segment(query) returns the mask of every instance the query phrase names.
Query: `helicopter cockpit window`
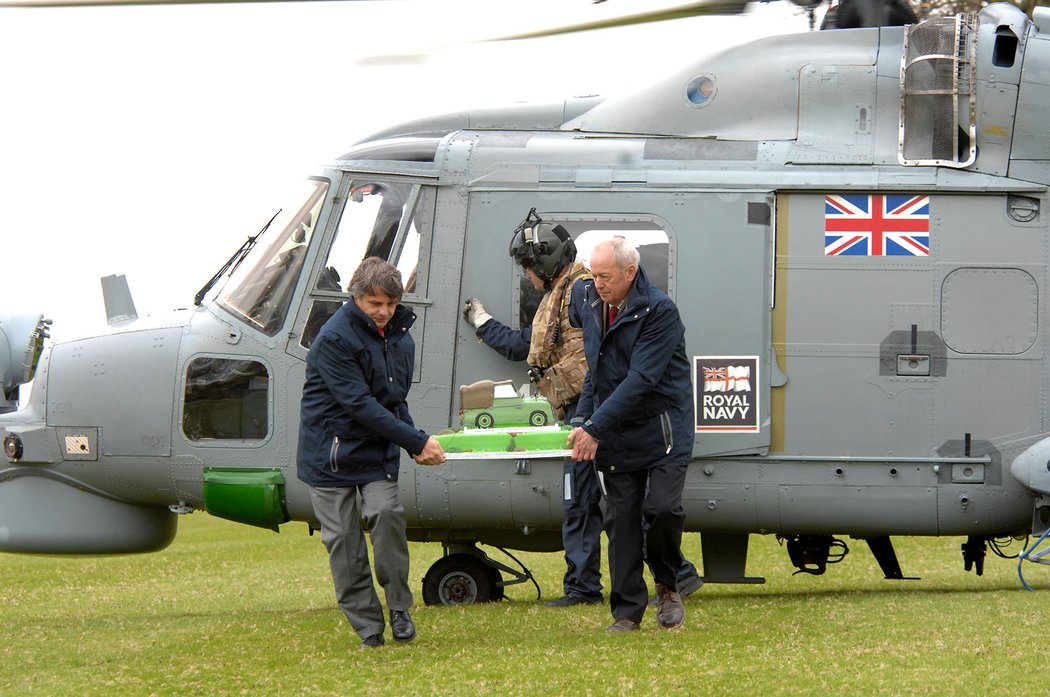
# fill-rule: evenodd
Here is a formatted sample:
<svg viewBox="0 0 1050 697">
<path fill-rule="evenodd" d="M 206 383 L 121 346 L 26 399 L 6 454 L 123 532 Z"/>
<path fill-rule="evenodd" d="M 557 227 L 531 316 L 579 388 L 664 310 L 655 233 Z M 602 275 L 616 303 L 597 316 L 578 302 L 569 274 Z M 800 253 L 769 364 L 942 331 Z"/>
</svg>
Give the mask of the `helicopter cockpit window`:
<svg viewBox="0 0 1050 697">
<path fill-rule="evenodd" d="M 406 295 L 412 295 L 416 290 L 418 260 L 421 235 L 415 218 L 411 214 L 417 187 L 405 184 L 358 180 L 351 184 L 347 201 L 339 221 L 336 235 L 314 289 L 315 293 L 322 296 L 332 293 L 345 294 L 351 277 L 362 259 L 369 256 L 377 256 L 391 262 L 401 271 Z M 309 347 L 320 328 L 343 302 L 332 297 L 317 297 L 314 302 L 299 344 L 305 348 Z"/>
<path fill-rule="evenodd" d="M 269 375 L 266 366 L 254 360 L 213 357 L 199 357 L 189 363 L 186 374 L 182 426 L 184 435 L 191 441 L 220 440 L 261 440 L 267 437 L 270 427 Z"/>
<path fill-rule="evenodd" d="M 562 224 L 573 238 L 577 249 L 577 260 L 587 265 L 592 251 L 598 243 L 616 236 L 622 236 L 639 251 L 641 265 L 650 281 L 660 289 L 670 293 L 669 237 L 665 230 L 653 222 L 637 220 L 626 221 L 590 220 L 564 220 L 551 213 L 540 217 Z M 530 326 L 544 291 L 536 291 L 525 275 L 519 270 L 519 322 L 521 327 Z"/>
<path fill-rule="evenodd" d="M 266 246 L 254 250 L 234 271 L 229 282 L 217 300 L 220 305 L 271 337 L 279 331 L 287 315 L 294 290 L 302 271 L 305 258 L 328 187 L 325 181 L 311 180 L 306 183 L 307 189 L 289 207 L 283 208 L 260 239 Z"/>
<path fill-rule="evenodd" d="M 406 218 L 414 187 L 410 185 L 359 181 L 354 181 L 351 186 L 348 201 L 341 215 L 336 237 L 329 252 L 325 266 L 327 274 L 322 274 L 318 281 L 317 289 L 337 289 L 340 285 L 344 291 L 354 271 L 362 259 L 369 256 L 377 256 L 396 264 L 401 247 L 398 235 L 402 220 Z M 409 279 L 405 277 L 406 292 L 411 292 L 408 286 Z"/>
</svg>

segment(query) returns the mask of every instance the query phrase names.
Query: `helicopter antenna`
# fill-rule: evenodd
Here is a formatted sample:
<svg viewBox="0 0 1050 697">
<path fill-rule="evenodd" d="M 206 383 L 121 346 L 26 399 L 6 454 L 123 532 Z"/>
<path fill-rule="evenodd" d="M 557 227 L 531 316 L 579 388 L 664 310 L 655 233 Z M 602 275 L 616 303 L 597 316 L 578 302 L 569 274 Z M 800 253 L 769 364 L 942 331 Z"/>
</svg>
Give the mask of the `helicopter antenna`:
<svg viewBox="0 0 1050 697">
<path fill-rule="evenodd" d="M 232 273 L 254 246 L 258 238 L 264 234 L 283 209 L 279 209 L 256 235 L 248 237 L 242 245 L 196 294 L 194 300 L 194 306 L 200 306 L 206 294 L 226 272 Z"/>
</svg>

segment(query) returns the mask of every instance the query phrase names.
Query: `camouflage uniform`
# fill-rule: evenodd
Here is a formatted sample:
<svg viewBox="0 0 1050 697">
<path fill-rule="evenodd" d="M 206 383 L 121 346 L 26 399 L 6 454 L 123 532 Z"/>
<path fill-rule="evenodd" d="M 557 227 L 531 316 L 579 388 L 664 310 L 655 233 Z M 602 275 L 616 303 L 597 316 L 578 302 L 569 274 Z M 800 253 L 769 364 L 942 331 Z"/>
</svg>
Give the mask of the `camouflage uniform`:
<svg viewBox="0 0 1050 697">
<path fill-rule="evenodd" d="M 573 412 L 587 371 L 583 340 L 583 329 L 572 327 L 567 318 L 572 286 L 579 280 L 590 280 L 591 276 L 583 264 L 577 261 L 557 282 L 544 297 L 533 321 L 528 364 L 542 369 L 544 375 L 537 383 L 538 390 L 550 403 L 558 419 L 565 420 L 567 407 Z"/>
</svg>

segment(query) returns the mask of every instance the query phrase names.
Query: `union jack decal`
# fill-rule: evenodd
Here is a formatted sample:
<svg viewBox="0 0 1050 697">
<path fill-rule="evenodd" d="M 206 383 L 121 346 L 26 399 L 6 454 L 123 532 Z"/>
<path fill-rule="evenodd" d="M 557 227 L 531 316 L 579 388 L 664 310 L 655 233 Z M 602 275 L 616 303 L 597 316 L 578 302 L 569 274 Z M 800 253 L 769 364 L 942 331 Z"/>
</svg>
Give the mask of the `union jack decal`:
<svg viewBox="0 0 1050 697">
<path fill-rule="evenodd" d="M 825 195 L 825 256 L 929 256 L 929 195 L 861 195 Z"/>
<path fill-rule="evenodd" d="M 730 392 L 751 391 L 750 378 L 750 368 L 746 366 L 736 366 L 731 365 L 711 368 L 702 367 L 703 377 L 703 392 Z"/>
</svg>

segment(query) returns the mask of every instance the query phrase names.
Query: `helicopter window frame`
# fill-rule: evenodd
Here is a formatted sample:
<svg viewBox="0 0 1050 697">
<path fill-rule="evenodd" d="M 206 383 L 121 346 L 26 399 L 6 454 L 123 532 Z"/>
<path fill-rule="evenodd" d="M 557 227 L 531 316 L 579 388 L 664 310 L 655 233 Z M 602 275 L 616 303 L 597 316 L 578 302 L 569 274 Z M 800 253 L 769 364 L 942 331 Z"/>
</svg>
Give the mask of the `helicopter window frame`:
<svg viewBox="0 0 1050 697">
<path fill-rule="evenodd" d="M 183 365 L 178 415 L 179 433 L 186 442 L 196 447 L 227 447 L 236 446 L 254 448 L 262 447 L 269 443 L 275 433 L 274 416 L 274 370 L 271 364 L 258 355 L 225 354 L 205 352 L 193 354 Z M 265 431 L 259 437 L 245 437 L 243 429 L 240 437 L 197 436 L 187 431 L 189 421 L 194 417 L 187 408 L 192 404 L 199 404 L 205 408 L 209 404 L 214 405 L 225 400 L 237 399 L 236 404 L 242 408 L 249 397 L 264 397 L 265 413 Z M 240 377 L 248 380 L 227 380 L 227 387 L 234 386 L 248 390 L 248 394 L 241 398 L 230 398 L 224 390 L 219 392 L 219 398 L 208 398 L 190 399 L 189 394 L 192 387 L 190 383 L 191 368 L 200 361 L 207 361 L 216 364 L 223 362 L 234 364 L 255 364 L 261 368 L 262 373 L 241 373 Z M 267 386 L 263 389 L 251 385 L 258 377 L 265 377 Z M 202 385 L 202 391 L 215 383 L 211 382 Z M 214 430 L 220 428 L 213 425 Z"/>
<path fill-rule="evenodd" d="M 673 299 L 676 295 L 676 272 L 677 242 L 671 225 L 662 217 L 651 214 L 622 214 L 536 211 L 541 219 L 562 225 L 569 233 L 577 247 L 576 260 L 586 263 L 595 245 L 604 240 L 623 233 L 629 243 L 636 247 L 640 246 L 630 233 L 661 234 L 666 240 L 648 244 L 658 247 L 665 247 L 666 254 L 661 253 L 666 269 L 666 282 L 661 272 L 655 282 L 652 276 L 654 271 L 652 263 L 641 263 L 651 281 Z M 519 328 L 530 326 L 543 292 L 535 291 L 520 265 L 515 264 L 512 276 L 512 311 L 518 322 Z M 594 243 L 582 249 L 578 241 L 591 233 L 595 235 Z M 649 226 L 642 230 L 633 226 Z"/>
<path fill-rule="evenodd" d="M 216 297 L 216 305 L 246 326 L 269 337 L 277 336 L 288 321 L 303 275 L 303 268 L 310 253 L 311 245 L 319 229 L 327 225 L 323 219 L 332 189 L 331 181 L 323 177 L 308 177 L 301 183 L 315 186 L 305 197 L 292 199 L 299 207 L 293 211 L 279 210 L 269 225 L 257 235 L 262 243 L 257 246 L 228 273 L 229 278 Z M 300 230 L 303 234 L 303 239 L 295 239 Z M 305 222 L 307 212 L 310 216 L 309 223 Z"/>
<path fill-rule="evenodd" d="M 404 278 L 406 289 L 401 303 L 416 308 L 433 304 L 426 294 L 429 274 L 431 238 L 436 210 L 437 193 L 434 181 L 412 178 L 345 170 L 332 205 L 341 207 L 330 215 L 316 251 L 318 261 L 314 263 L 293 329 L 288 348 L 289 353 L 305 358 L 313 339 L 323 322 L 312 317 L 316 303 L 345 303 L 351 297 L 346 288 L 352 276 L 345 278 L 339 277 L 339 290 L 318 287 L 330 268 L 329 261 L 341 235 L 348 233 L 341 226 L 355 186 L 371 183 L 407 187 L 400 219 L 385 258 L 405 274 L 414 271 L 415 278 Z M 353 244 L 362 247 L 361 254 L 365 254 L 375 238 L 371 237 Z M 417 351 L 414 382 L 418 382 L 421 365 L 421 352 Z M 321 317 L 325 320 L 340 308 L 331 306 L 322 311 Z M 414 328 L 422 332 L 421 316 Z M 349 259 L 357 255 L 351 254 L 344 257 Z M 404 267 L 407 261 L 413 269 Z M 413 234 L 417 243 L 413 247 Z"/>
</svg>

